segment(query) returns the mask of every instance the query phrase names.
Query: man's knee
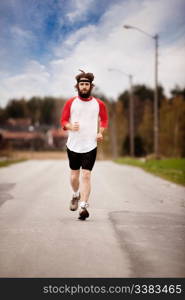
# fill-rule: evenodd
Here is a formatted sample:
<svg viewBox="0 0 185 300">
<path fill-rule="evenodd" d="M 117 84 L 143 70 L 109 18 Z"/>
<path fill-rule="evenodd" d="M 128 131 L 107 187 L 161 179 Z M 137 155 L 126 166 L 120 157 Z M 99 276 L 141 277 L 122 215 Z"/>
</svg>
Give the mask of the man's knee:
<svg viewBox="0 0 185 300">
<path fill-rule="evenodd" d="M 82 179 L 86 180 L 90 180 L 91 172 L 90 170 L 82 169 Z"/>
<path fill-rule="evenodd" d="M 79 179 L 80 170 L 71 170 L 71 180 L 74 181 Z"/>
</svg>

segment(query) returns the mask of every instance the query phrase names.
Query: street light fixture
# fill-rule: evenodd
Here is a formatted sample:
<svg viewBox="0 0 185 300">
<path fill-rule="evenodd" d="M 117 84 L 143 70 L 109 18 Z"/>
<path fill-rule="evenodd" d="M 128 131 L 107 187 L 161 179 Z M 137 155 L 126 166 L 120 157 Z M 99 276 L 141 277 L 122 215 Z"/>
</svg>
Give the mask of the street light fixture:
<svg viewBox="0 0 185 300">
<path fill-rule="evenodd" d="M 130 135 L 130 156 L 133 157 L 134 157 L 135 153 L 134 148 L 135 150 L 134 139 L 134 110 L 133 93 L 133 83 L 132 85 L 133 79 L 133 75 L 129 74 L 126 73 L 118 69 L 109 68 L 108 70 L 111 71 L 116 71 L 121 73 L 125 75 L 129 78 L 130 89 L 129 94 L 129 123 L 130 131 L 129 129 Z"/>
<path fill-rule="evenodd" d="M 123 27 L 126 29 L 134 29 L 141 32 L 146 35 L 154 39 L 155 43 L 155 74 L 154 79 L 155 77 L 155 84 L 154 103 L 154 151 L 156 158 L 159 156 L 159 137 L 158 112 L 158 42 L 159 36 L 158 34 L 154 35 L 154 36 L 148 33 L 137 27 L 129 25 L 124 25 Z"/>
</svg>

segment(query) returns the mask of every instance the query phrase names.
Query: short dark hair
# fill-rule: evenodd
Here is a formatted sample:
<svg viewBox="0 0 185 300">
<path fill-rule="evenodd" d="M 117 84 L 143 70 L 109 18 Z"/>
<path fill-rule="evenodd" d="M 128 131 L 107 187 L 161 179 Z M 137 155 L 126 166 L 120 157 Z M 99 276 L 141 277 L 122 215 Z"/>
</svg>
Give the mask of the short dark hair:
<svg viewBox="0 0 185 300">
<path fill-rule="evenodd" d="M 82 70 L 79 70 L 82 72 L 79 74 L 75 76 L 77 77 L 75 77 L 78 83 L 81 78 L 85 78 L 89 79 L 90 83 L 91 82 L 94 80 L 94 76 L 93 73 L 87 73 Z"/>
<path fill-rule="evenodd" d="M 94 76 L 93 73 L 87 73 L 82 70 L 80 70 L 81 73 L 77 75 L 76 75 L 75 79 L 77 80 L 77 85 L 76 83 L 75 88 L 77 88 L 78 84 L 80 81 L 80 79 L 84 78 L 88 79 L 91 85 L 91 87 L 94 87 L 94 84 L 91 82 L 94 80 Z"/>
</svg>

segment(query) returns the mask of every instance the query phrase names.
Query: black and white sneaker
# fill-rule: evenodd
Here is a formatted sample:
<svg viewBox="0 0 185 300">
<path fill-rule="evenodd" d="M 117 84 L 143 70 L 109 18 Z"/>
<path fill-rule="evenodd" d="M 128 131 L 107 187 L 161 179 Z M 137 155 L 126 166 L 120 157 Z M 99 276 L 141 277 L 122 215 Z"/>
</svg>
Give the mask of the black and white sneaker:
<svg viewBox="0 0 185 300">
<path fill-rule="evenodd" d="M 81 202 L 80 206 L 80 210 L 78 219 L 80 220 L 84 220 L 89 217 L 89 212 L 87 210 L 88 204 L 84 202 Z"/>
</svg>

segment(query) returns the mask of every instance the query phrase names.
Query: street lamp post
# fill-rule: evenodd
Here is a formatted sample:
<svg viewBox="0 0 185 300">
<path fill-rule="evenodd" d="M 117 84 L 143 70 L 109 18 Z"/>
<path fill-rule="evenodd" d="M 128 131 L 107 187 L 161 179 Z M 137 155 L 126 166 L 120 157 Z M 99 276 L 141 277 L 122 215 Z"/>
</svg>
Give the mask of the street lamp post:
<svg viewBox="0 0 185 300">
<path fill-rule="evenodd" d="M 144 31 L 137 27 L 128 25 L 126 25 L 122 26 L 126 29 L 134 29 L 141 32 L 146 35 L 154 39 L 155 43 L 155 77 L 154 75 L 155 81 L 155 85 L 154 102 L 154 151 L 156 158 L 159 156 L 159 137 L 158 112 L 158 43 L 159 35 L 157 34 L 153 36 Z"/>
<path fill-rule="evenodd" d="M 156 157 L 160 156 L 159 155 L 159 132 L 158 109 L 158 36 L 157 34 L 153 37 L 155 40 L 155 88 L 154 111 L 154 149 Z"/>
<path fill-rule="evenodd" d="M 134 148 L 135 150 L 134 137 L 134 109 L 133 92 L 133 75 L 129 74 L 126 73 L 118 69 L 109 68 L 108 70 L 111 71 L 116 71 L 121 73 L 129 78 L 129 83 L 130 87 L 129 92 L 129 125 L 130 149 L 130 156 L 133 157 L 134 157 L 135 153 Z"/>
<path fill-rule="evenodd" d="M 130 153 L 131 157 L 134 157 L 135 153 L 134 148 L 135 150 L 134 135 L 134 109 L 133 92 L 133 85 L 132 83 L 133 79 L 132 81 L 133 76 L 131 75 L 129 75 L 130 89 L 130 107 L 129 112 L 130 118 L 129 116 L 130 122 Z"/>
</svg>

